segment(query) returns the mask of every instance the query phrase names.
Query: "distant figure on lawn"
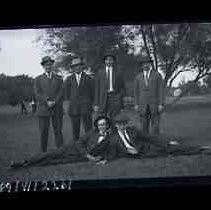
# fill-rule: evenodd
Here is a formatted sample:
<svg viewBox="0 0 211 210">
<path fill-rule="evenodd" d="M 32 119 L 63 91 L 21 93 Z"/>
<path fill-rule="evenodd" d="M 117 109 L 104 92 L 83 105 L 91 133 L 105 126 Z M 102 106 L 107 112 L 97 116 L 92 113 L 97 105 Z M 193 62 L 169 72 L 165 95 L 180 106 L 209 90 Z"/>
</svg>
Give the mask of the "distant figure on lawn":
<svg viewBox="0 0 211 210">
<path fill-rule="evenodd" d="M 37 103 L 35 99 L 36 98 L 32 98 L 31 104 L 32 114 L 35 114 L 37 109 Z"/>
<path fill-rule="evenodd" d="M 27 116 L 28 110 L 27 112 L 26 104 L 25 100 L 22 100 L 21 103 L 21 115 L 22 115 L 26 114 Z"/>
<path fill-rule="evenodd" d="M 111 132 L 111 124 L 110 119 L 104 116 L 99 116 L 94 122 L 94 129 L 84 136 L 79 139 L 79 141 L 74 141 L 74 145 L 67 145 L 60 148 L 43 154 L 43 153 L 34 156 L 22 162 L 12 162 L 11 167 L 14 168 L 33 166 L 47 165 L 63 163 L 81 162 L 86 161 L 90 161 L 97 164 L 105 164 L 109 156 L 109 148 Z"/>
</svg>

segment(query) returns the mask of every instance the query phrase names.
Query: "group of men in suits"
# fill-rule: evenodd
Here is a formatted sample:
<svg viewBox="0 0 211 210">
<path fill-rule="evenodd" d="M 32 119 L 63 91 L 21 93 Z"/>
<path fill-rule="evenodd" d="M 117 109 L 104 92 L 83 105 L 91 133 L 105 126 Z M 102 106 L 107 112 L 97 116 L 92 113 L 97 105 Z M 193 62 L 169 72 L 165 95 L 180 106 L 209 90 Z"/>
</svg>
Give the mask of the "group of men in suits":
<svg viewBox="0 0 211 210">
<path fill-rule="evenodd" d="M 117 65 L 116 56 L 111 53 L 107 53 L 104 57 L 103 68 L 98 71 L 94 78 L 88 75 L 84 71 L 85 64 L 82 57 L 78 56 L 73 57 L 70 67 L 71 67 L 73 73 L 63 82 L 62 77 L 56 74 L 54 68 L 54 60 L 48 56 L 43 57 L 41 63 L 45 71 L 42 75 L 38 76 L 35 80 L 34 88 L 36 97 L 38 102 L 37 114 L 39 119 L 39 124 L 41 139 L 41 150 L 46 153 L 47 149 L 48 135 L 50 120 L 53 126 L 55 137 L 55 142 L 58 149 L 63 145 L 62 125 L 63 127 L 63 101 L 65 96 L 69 103 L 68 112 L 71 121 L 73 133 L 73 138 L 76 142 L 80 137 L 80 129 L 81 121 L 83 122 L 85 133 L 88 133 L 92 128 L 92 115 L 93 111 L 98 115 L 96 116 L 104 115 L 110 118 L 114 125 L 113 119 L 124 109 L 123 99 L 125 95 L 125 83 L 122 72 L 117 69 Z M 140 72 L 135 79 L 134 84 L 134 93 L 135 109 L 140 117 L 143 135 L 149 135 L 149 126 L 151 122 L 153 134 L 159 134 L 159 125 L 160 119 L 159 114 L 163 108 L 164 98 L 162 76 L 157 72 L 152 69 L 152 61 L 148 59 L 145 59 L 141 61 L 139 66 Z"/>
<path fill-rule="evenodd" d="M 104 65 L 103 69 L 99 70 L 94 78 L 91 77 L 84 72 L 84 63 L 82 57 L 73 57 L 71 65 L 73 74 L 68 77 L 64 83 L 61 77 L 56 74 L 53 70 L 53 66 L 54 60 L 47 56 L 43 58 L 41 64 L 45 68 L 45 73 L 37 77 L 34 84 L 35 92 L 38 102 L 38 107 L 37 112 L 39 120 L 39 125 L 41 137 L 41 147 L 42 153 L 38 154 L 20 162 L 12 162 L 10 166 L 13 168 L 37 165 L 43 165 L 84 161 L 91 161 L 97 164 L 103 165 L 109 161 L 122 157 L 131 157 L 135 158 L 152 157 L 171 155 L 185 155 L 205 153 L 206 154 L 211 154 L 211 150 L 203 147 L 185 145 L 184 141 L 175 146 L 169 143 L 168 139 L 163 138 L 159 133 L 160 114 L 163 110 L 164 103 L 163 84 L 162 78 L 160 74 L 152 69 L 151 60 L 147 59 L 142 60 L 140 64 L 140 72 L 136 77 L 134 83 L 134 97 L 135 109 L 139 116 L 142 124 L 142 129 L 138 129 L 129 125 L 130 120 L 126 114 L 120 111 L 124 108 L 123 99 L 125 92 L 125 83 L 121 72 L 116 69 L 116 57 L 111 54 L 106 54 L 104 60 Z M 65 145 L 63 143 L 62 127 L 63 121 L 63 102 L 65 96 L 69 102 L 68 112 L 72 126 L 74 143 Z M 47 152 L 48 133 L 50 122 L 52 121 L 57 149 Z M 84 123 L 85 135 L 80 136 L 80 127 L 81 121 Z M 98 113 L 92 124 L 92 110 Z M 149 135 L 150 122 L 152 129 L 152 135 Z"/>
</svg>

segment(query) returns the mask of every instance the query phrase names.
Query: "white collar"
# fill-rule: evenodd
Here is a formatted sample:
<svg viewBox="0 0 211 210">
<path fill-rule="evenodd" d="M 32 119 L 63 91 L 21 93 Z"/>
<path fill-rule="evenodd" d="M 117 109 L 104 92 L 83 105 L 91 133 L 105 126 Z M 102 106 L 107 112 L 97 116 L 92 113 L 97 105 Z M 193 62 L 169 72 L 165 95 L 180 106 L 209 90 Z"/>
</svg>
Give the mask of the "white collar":
<svg viewBox="0 0 211 210">
<path fill-rule="evenodd" d="M 82 72 L 78 73 L 74 72 L 75 75 L 80 76 L 81 76 Z"/>
<path fill-rule="evenodd" d="M 46 71 L 45 74 L 48 78 L 50 75 L 50 79 L 52 77 L 53 73 L 54 72 L 47 73 Z"/>
</svg>

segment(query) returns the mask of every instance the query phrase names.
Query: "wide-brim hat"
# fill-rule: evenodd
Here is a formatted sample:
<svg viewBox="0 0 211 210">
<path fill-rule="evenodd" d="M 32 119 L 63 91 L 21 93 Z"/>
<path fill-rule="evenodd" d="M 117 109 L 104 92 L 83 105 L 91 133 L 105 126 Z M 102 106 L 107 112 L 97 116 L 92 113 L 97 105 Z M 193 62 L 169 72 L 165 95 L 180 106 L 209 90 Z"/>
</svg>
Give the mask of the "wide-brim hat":
<svg viewBox="0 0 211 210">
<path fill-rule="evenodd" d="M 130 121 L 130 118 L 124 114 L 120 114 L 118 115 L 114 118 L 114 122 L 117 123 L 126 123 Z"/>
<path fill-rule="evenodd" d="M 103 60 L 104 60 L 108 57 L 112 57 L 116 62 L 116 54 L 112 51 L 111 50 L 107 50 L 104 54 Z"/>
<path fill-rule="evenodd" d="M 54 60 L 49 56 L 44 56 L 41 61 L 41 65 L 45 65 L 44 64 L 49 62 L 54 63 Z"/>
<path fill-rule="evenodd" d="M 84 65 L 83 59 L 80 57 L 74 57 L 73 59 L 72 57 L 71 66 L 72 67 L 80 65 Z"/>
<path fill-rule="evenodd" d="M 147 58 L 143 58 L 139 60 L 139 64 L 144 65 L 142 64 L 153 63 L 153 60 L 151 58 L 145 57 Z"/>
<path fill-rule="evenodd" d="M 109 128 L 111 126 L 111 122 L 110 118 L 104 115 L 101 115 L 97 117 L 94 121 L 94 127 L 97 128 L 97 124 L 99 120 L 105 119 L 108 124 Z"/>
</svg>

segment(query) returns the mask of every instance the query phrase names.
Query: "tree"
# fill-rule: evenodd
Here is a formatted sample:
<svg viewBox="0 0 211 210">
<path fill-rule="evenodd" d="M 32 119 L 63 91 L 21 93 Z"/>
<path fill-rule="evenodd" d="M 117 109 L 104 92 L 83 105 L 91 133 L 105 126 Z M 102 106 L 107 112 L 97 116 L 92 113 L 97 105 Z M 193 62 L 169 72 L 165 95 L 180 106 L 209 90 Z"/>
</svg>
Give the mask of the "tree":
<svg viewBox="0 0 211 210">
<path fill-rule="evenodd" d="M 28 100 L 29 102 L 33 96 L 33 79 L 25 75 L 12 76 L 8 76 L 1 74 L 0 77 L 0 103 L 3 104 L 8 104 L 14 106 L 18 104 L 23 100 Z"/>
<path fill-rule="evenodd" d="M 69 65 L 74 54 L 78 54 L 83 56 L 86 62 L 93 72 L 97 71 L 101 68 L 104 54 L 107 50 L 111 50 L 117 55 L 118 61 L 118 66 L 126 73 L 126 77 L 132 78 L 134 76 L 136 68 L 137 58 L 133 56 L 128 54 L 128 44 L 124 40 L 125 38 L 122 32 L 122 26 L 94 26 L 92 27 L 80 27 L 60 28 L 56 28 L 46 29 L 44 33 L 37 41 L 42 43 L 47 49 L 46 52 L 54 55 L 57 60 L 56 65 L 60 71 L 69 71 L 70 69 Z"/>
<path fill-rule="evenodd" d="M 136 48 L 139 47 L 139 52 L 140 56 L 144 54 L 149 57 L 154 61 L 152 65 L 153 69 L 161 72 L 164 78 L 164 87 L 169 90 L 175 80 L 181 73 L 186 72 L 194 72 L 196 76 L 193 82 L 196 83 L 210 73 L 210 59 L 211 47 L 210 43 L 211 33 L 211 24 L 200 24 L 196 23 L 194 24 L 184 23 L 181 24 L 162 24 L 140 25 L 127 27 L 128 40 L 129 46 L 132 41 L 132 50 L 134 50 L 135 42 L 139 41 L 138 46 L 136 43 Z M 180 98 L 186 94 L 187 88 L 172 102 L 172 104 L 176 103 Z"/>
</svg>

